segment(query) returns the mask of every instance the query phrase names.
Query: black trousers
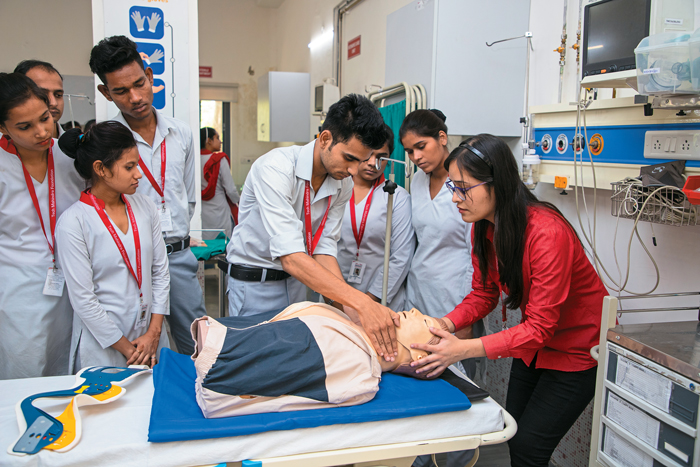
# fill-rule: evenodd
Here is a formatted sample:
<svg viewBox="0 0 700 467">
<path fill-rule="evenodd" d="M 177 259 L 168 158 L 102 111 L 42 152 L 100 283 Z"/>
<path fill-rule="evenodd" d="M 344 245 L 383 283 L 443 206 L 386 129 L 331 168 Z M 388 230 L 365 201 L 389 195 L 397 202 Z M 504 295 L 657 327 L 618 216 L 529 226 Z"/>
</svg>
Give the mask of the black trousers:
<svg viewBox="0 0 700 467">
<path fill-rule="evenodd" d="M 570 372 L 535 368 L 536 357 L 528 367 L 521 359 L 514 358 L 512 365 L 506 404 L 506 409 L 514 418 L 518 424 L 517 434 L 509 441 L 509 447 L 512 467 L 547 467 L 552 454 L 560 441 L 594 397 L 597 367 L 582 371 Z"/>
</svg>

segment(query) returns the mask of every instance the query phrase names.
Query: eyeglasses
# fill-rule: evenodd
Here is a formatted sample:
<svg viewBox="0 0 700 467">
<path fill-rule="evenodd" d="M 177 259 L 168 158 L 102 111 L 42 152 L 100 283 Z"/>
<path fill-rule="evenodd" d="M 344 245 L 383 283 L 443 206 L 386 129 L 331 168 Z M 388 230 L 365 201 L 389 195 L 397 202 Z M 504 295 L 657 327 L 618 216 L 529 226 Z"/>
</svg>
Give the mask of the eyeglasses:
<svg viewBox="0 0 700 467">
<path fill-rule="evenodd" d="M 445 184 L 452 194 L 457 194 L 457 196 L 460 200 L 465 201 L 467 192 L 472 189 L 485 184 L 489 182 L 484 182 L 471 186 L 467 188 L 463 188 L 455 185 L 453 181 L 447 180 Z"/>
</svg>

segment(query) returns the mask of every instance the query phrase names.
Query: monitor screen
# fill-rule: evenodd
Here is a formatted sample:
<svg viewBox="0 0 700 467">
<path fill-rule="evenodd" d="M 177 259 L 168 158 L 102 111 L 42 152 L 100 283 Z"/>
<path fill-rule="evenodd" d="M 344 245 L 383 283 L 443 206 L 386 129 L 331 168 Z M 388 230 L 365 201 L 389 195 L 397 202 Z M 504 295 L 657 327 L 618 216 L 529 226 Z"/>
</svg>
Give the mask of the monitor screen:
<svg viewBox="0 0 700 467">
<path fill-rule="evenodd" d="M 649 25 L 650 0 L 605 0 L 600 2 L 586 6 L 585 17 L 583 49 L 583 69 L 585 75 L 587 71 L 608 69 L 615 64 L 614 71 L 633 68 L 634 62 L 634 50 L 642 39 L 648 35 Z"/>
</svg>

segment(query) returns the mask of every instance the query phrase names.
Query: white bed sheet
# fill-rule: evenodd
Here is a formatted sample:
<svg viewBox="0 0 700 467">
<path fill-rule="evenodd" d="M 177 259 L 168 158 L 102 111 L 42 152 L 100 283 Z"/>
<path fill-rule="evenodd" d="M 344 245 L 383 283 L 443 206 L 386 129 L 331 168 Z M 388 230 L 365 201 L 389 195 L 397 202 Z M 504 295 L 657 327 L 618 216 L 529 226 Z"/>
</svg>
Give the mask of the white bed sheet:
<svg viewBox="0 0 700 467">
<path fill-rule="evenodd" d="M 65 453 L 42 451 L 36 455 L 19 457 L 8 454 L 7 449 L 20 436 L 15 413 L 15 404 L 31 394 L 73 387 L 75 377 L 67 376 L 0 381 L 0 466 L 180 466 L 189 466 L 274 457 L 347 448 L 391 444 L 496 432 L 503 429 L 504 422 L 500 406 L 490 398 L 473 403 L 470 410 L 375 422 L 326 426 L 285 431 L 275 431 L 246 436 L 170 443 L 151 443 L 147 441 L 151 402 L 154 390 L 152 375 L 138 377 L 125 386 L 127 393 L 120 399 L 107 405 L 82 408 L 83 432 L 81 442 L 73 449 Z M 68 402 L 65 398 L 61 403 L 36 404 L 56 417 Z"/>
</svg>

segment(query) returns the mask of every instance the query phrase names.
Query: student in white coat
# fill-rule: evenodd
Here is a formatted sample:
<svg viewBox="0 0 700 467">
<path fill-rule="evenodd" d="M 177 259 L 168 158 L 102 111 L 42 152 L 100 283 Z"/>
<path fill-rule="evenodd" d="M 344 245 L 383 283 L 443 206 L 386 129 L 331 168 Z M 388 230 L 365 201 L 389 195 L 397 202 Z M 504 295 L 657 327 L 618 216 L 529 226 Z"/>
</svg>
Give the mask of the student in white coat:
<svg viewBox="0 0 700 467">
<path fill-rule="evenodd" d="M 360 163 L 369 159 L 372 151 L 381 148 L 386 142 L 385 125 L 377 108 L 368 98 L 350 93 L 331 106 L 317 139 L 305 145 L 276 148 L 256 160 L 247 177 L 241 196 L 239 225 L 235 228 L 227 249 L 229 314 L 235 316 L 283 309 L 306 298 L 306 287 L 357 312 L 361 323 L 378 353 L 393 362 L 397 352 L 395 325 L 400 325 L 398 315 L 347 284 L 337 263 L 337 249 L 344 211 L 352 193 L 351 176 L 357 172 Z"/>
<path fill-rule="evenodd" d="M 101 40 L 91 51 L 90 68 L 102 81 L 98 88 L 105 98 L 115 104 L 120 111 L 114 120 L 123 124 L 132 131 L 140 154 L 139 167 L 145 178 L 138 188 L 138 192 L 147 195 L 158 208 L 167 251 L 171 285 L 170 290 L 170 314 L 168 318 L 171 333 L 179 353 L 190 355 L 194 352 L 194 343 L 191 336 L 190 325 L 197 318 L 206 315 L 201 287 L 197 278 L 198 261 L 190 249 L 190 221 L 194 213 L 196 201 L 196 178 L 195 161 L 197 157 L 192 132 L 188 124 L 165 115 L 153 107 L 153 74 L 150 68 L 144 69 L 143 62 L 134 42 L 124 36 L 114 36 Z"/>
<path fill-rule="evenodd" d="M 74 158 L 77 171 L 92 186 L 80 195 L 80 200 L 67 209 L 57 225 L 57 251 L 65 270 L 66 281 L 74 311 L 73 330 L 71 342 L 71 372 L 76 372 L 87 365 L 123 366 L 133 364 L 153 366 L 157 361 L 159 349 L 169 345 L 163 322 L 164 316 L 168 314 L 169 272 L 165 244 L 161 234 L 159 215 L 156 207 L 147 196 L 135 193 L 142 175 L 138 168 L 139 153 L 131 131 L 120 123 L 109 121 L 96 124 L 85 136 L 79 129 L 68 130 L 59 140 L 60 147 L 68 155 Z"/>
<path fill-rule="evenodd" d="M 387 162 L 381 163 L 381 170 L 377 170 L 376 161 L 383 157 L 390 157 L 394 148 L 394 133 L 387 125 L 387 142 L 381 149 L 374 151 L 368 160 L 360 164 L 357 174 L 353 176 L 353 194 L 345 210 L 340 240 L 338 244 L 338 263 L 348 284 L 366 294 L 376 302 L 380 302 L 382 294 L 388 194 L 383 189 L 386 182 L 383 174 Z M 411 197 L 403 187 L 397 187 L 393 199 L 389 276 L 387 291 L 387 306 L 397 312 L 405 310 L 405 281 L 415 246 L 415 237 L 411 219 Z"/>
<path fill-rule="evenodd" d="M 221 141 L 218 133 L 213 127 L 200 128 L 201 163 L 202 167 L 202 214 L 202 228 L 223 230 L 227 237 L 231 237 L 234 224 L 238 216 L 238 204 L 240 197 L 232 177 L 230 167 L 230 159 L 227 153 L 221 152 Z M 218 232 L 205 232 L 201 233 L 204 240 L 217 238 Z"/>
<path fill-rule="evenodd" d="M 51 136 L 55 127 L 46 93 L 27 77 L 17 73 L 0 73 L 0 167 L 0 285 L 0 379 L 7 379 L 61 375 L 68 374 L 72 311 L 62 279 L 60 263 L 54 261 L 54 234 L 57 218 L 79 197 L 80 191 L 85 185 L 73 167 L 72 160 L 65 156 Z"/>
<path fill-rule="evenodd" d="M 407 309 L 415 307 L 423 313 L 436 318 L 442 318 L 456 306 L 471 290 L 473 266 L 471 256 L 471 223 L 465 223 L 452 201 L 452 193 L 445 184 L 448 174 L 443 162 L 448 158 L 446 117 L 441 111 L 424 109 L 411 112 L 404 120 L 399 132 L 400 138 L 408 156 L 419 168 L 414 177 L 411 186 L 412 210 L 412 220 L 417 239 L 416 249 L 407 278 Z M 473 456 L 473 450 L 448 453 L 447 467 L 464 466 Z M 414 463 L 414 467 L 426 467 L 433 464 L 429 456 L 419 456 Z M 462 364 L 468 376 L 473 377 L 475 372 L 475 362 L 466 360 Z M 480 320 L 472 328 L 477 336 L 482 335 L 483 324 Z M 471 337 L 471 334 L 460 333 L 461 338 Z"/>
</svg>

